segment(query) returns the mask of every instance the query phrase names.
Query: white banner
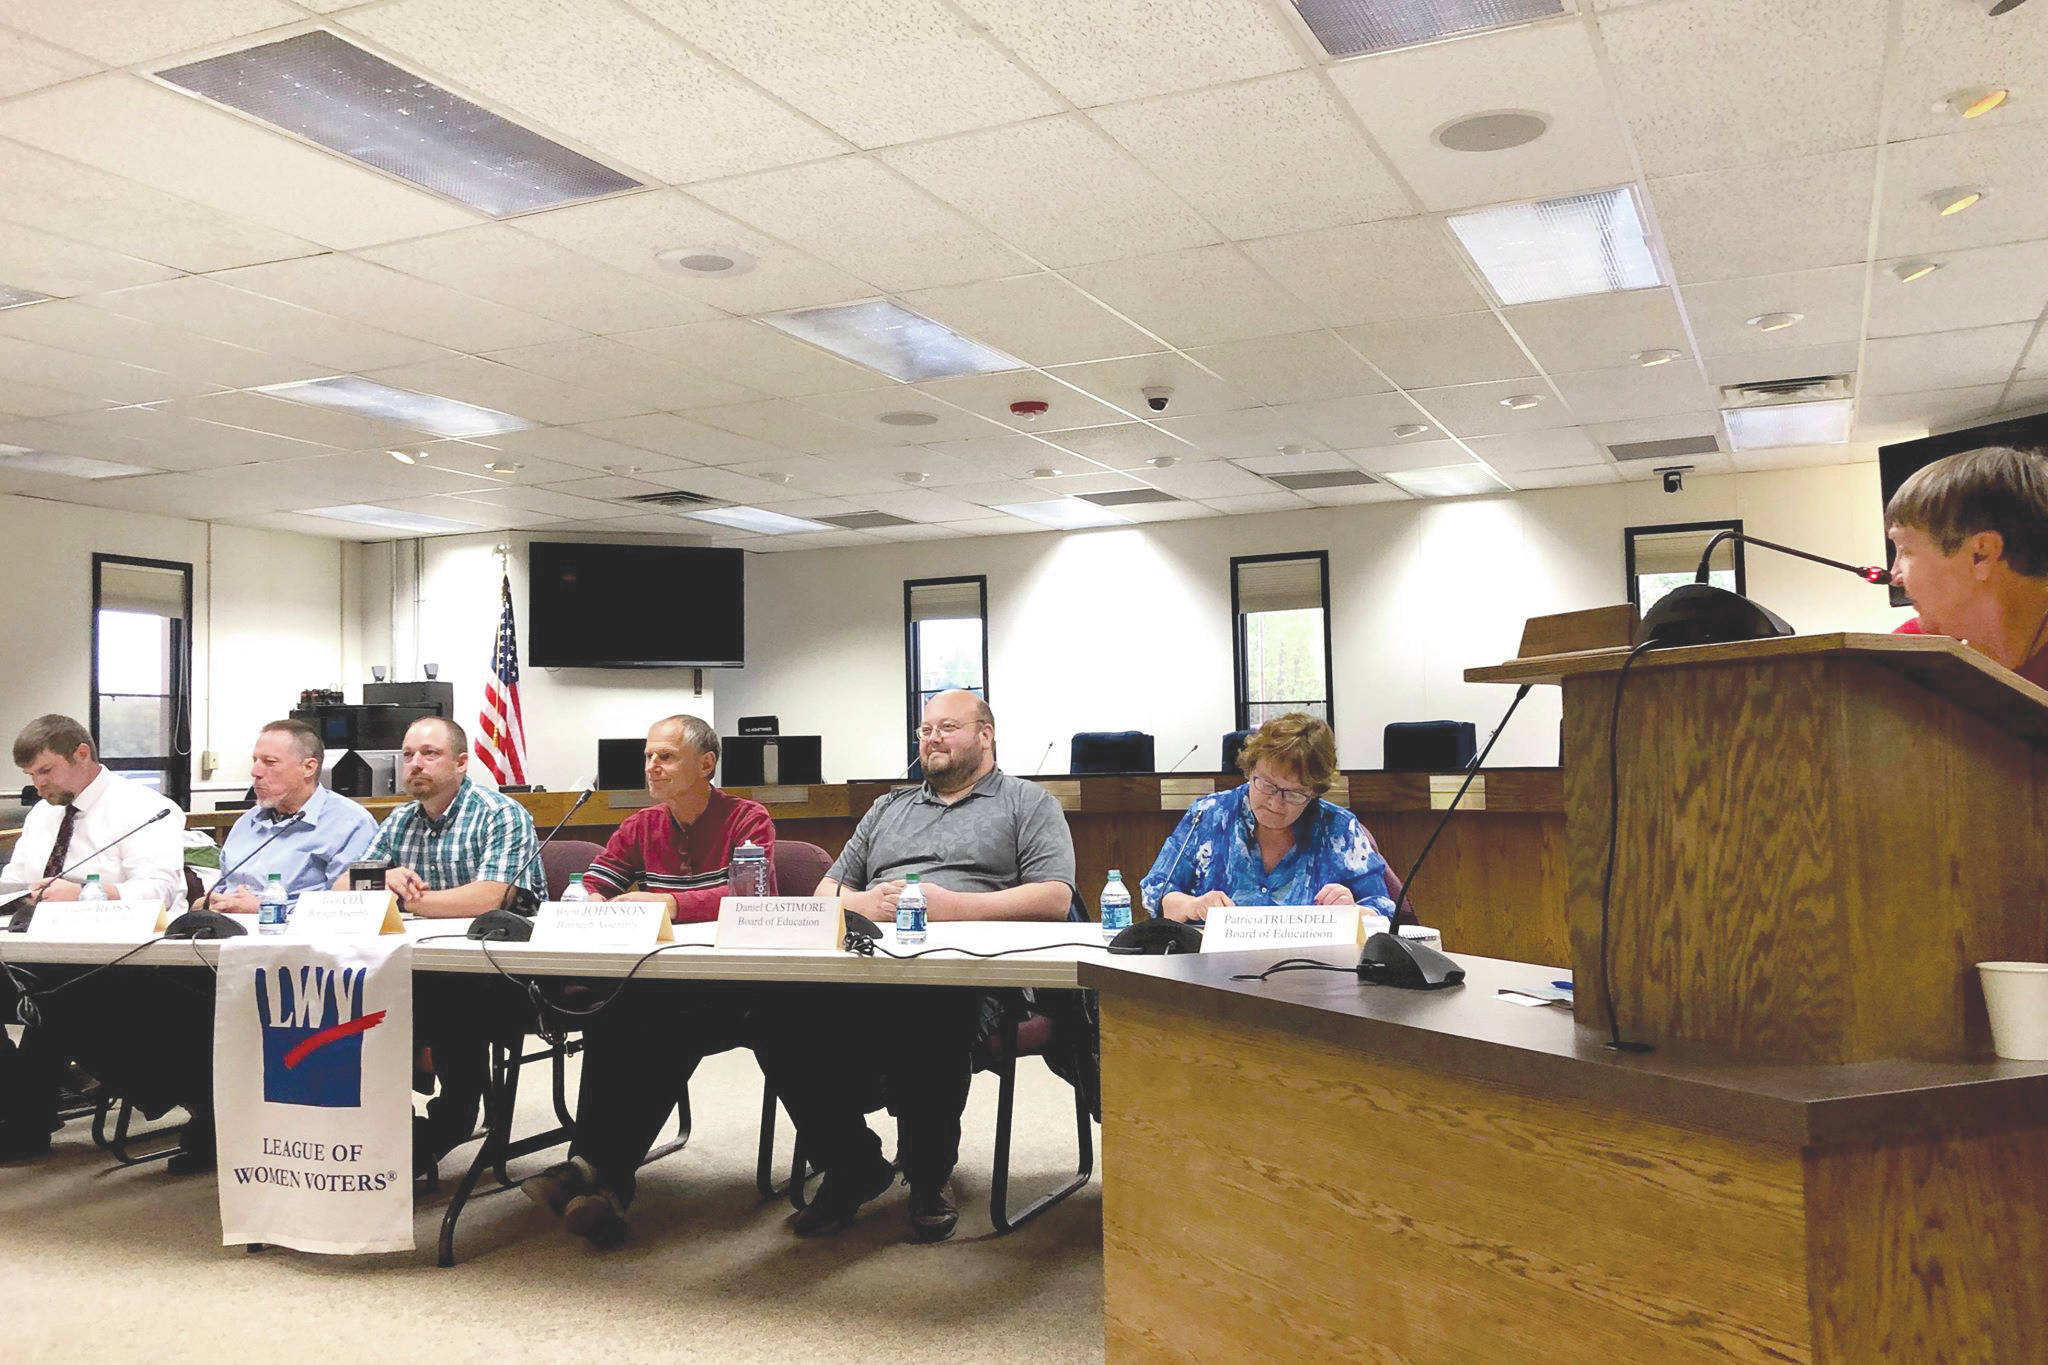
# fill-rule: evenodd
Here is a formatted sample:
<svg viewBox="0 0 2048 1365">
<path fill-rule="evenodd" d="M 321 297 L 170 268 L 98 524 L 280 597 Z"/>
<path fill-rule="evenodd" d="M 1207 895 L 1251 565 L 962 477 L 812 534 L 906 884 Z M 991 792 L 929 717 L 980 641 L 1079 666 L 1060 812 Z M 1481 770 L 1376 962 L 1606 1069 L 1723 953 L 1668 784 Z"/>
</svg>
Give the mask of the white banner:
<svg viewBox="0 0 2048 1365">
<path fill-rule="evenodd" d="M 219 1194 L 224 1246 L 258 1242 L 313 1252 L 345 1254 L 410 1250 L 415 1246 L 411 1177 L 412 947 L 409 939 L 388 937 L 314 943 L 251 935 L 222 941 L 216 989 L 214 1072 Z"/>
</svg>

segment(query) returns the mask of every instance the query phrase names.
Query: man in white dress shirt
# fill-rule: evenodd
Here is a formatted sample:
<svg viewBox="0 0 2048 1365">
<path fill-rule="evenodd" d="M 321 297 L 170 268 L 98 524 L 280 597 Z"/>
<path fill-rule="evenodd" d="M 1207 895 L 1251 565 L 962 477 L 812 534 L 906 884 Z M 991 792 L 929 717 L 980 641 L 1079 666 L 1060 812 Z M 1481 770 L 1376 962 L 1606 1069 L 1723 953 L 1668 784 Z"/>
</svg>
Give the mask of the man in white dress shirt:
<svg viewBox="0 0 2048 1365">
<path fill-rule="evenodd" d="M 13 757 L 43 798 L 28 814 L 10 860 L 0 872 L 0 884 L 28 886 L 30 903 L 77 899 L 87 874 L 98 873 L 109 899 L 159 902 L 174 910 L 184 901 L 183 814 L 166 797 L 101 766 L 90 734 L 77 720 L 53 713 L 33 720 L 14 741 Z M 62 1057 L 76 1041 L 35 1026 L 26 1027 L 19 1052 L 0 1030 L 0 1160 L 22 1159 L 48 1150 Z M 11 973 L 0 980 L 0 1020 L 15 1022 L 20 984 Z M 143 823 L 165 809 L 171 814 L 150 824 Z"/>
</svg>

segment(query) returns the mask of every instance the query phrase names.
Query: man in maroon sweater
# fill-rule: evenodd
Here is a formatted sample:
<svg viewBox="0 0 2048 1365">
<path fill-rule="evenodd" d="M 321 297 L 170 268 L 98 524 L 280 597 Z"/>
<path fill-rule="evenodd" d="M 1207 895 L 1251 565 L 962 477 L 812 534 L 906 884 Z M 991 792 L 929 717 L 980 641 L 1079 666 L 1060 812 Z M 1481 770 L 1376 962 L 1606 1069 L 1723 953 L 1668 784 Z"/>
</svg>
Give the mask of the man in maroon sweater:
<svg viewBox="0 0 2048 1365">
<path fill-rule="evenodd" d="M 704 1054 L 732 1045 L 750 996 L 745 988 L 717 982 L 634 982 L 626 983 L 602 1010 L 587 1020 L 576 1130 L 568 1159 L 523 1182 L 528 1196 L 563 1217 L 568 1230 L 602 1247 L 623 1239 L 637 1171 Z M 676 715 L 656 723 L 648 733 L 645 752 L 646 787 L 656 802 L 624 821 L 583 879 L 593 898 L 665 900 L 675 923 L 713 921 L 729 888 L 731 854 L 745 840 L 759 845 L 772 860 L 775 830 L 765 807 L 712 786 L 720 745 L 712 727 L 694 716 Z"/>
</svg>

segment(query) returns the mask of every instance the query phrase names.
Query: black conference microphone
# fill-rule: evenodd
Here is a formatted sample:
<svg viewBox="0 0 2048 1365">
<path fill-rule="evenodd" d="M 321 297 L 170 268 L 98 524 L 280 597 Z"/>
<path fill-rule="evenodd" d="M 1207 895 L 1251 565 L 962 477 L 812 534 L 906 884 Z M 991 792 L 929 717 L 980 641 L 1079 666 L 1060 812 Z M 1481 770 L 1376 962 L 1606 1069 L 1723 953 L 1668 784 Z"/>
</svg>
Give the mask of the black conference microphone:
<svg viewBox="0 0 2048 1365">
<path fill-rule="evenodd" d="M 1199 953 L 1204 929 L 1193 923 L 1171 920 L 1165 914 L 1162 906 L 1159 912 L 1118 932 L 1107 945 L 1107 952 L 1118 955 L 1170 955 L 1178 953 Z M 1183 842 L 1168 870 L 1165 880 L 1170 888 L 1194 843 L 1192 834 Z"/>
<path fill-rule="evenodd" d="M 60 879 L 84 863 L 117 846 L 143 829 L 175 813 L 175 808 L 167 807 L 100 847 L 78 857 L 54 875 L 54 879 Z M 9 927 L 10 932 L 25 932 L 33 916 L 35 906 L 25 900 L 14 912 Z"/>
<path fill-rule="evenodd" d="M 1049 757 L 1056 743 L 1056 737 L 1049 740 L 1034 768 L 1034 772 L 1043 772 L 1045 763 Z"/>
<path fill-rule="evenodd" d="M 1749 598 L 1709 584 L 1711 555 L 1722 542 L 1733 539 L 1855 574 L 1868 583 L 1883 586 L 1893 581 L 1890 571 L 1876 566 L 1858 566 L 1766 540 L 1727 528 L 1711 538 L 1702 554 L 1693 583 L 1681 585 L 1660 599 L 1643 615 L 1641 637 L 1662 646 L 1700 645 L 1789 636 L 1795 633 L 1790 623 Z"/>
<path fill-rule="evenodd" d="M 1176 760 L 1174 764 L 1164 771 L 1170 773 L 1177 771 L 1200 746 L 1200 740 L 1189 746 L 1188 750 Z"/>
<path fill-rule="evenodd" d="M 594 793 L 594 785 L 587 785 L 555 827 L 538 842 L 513 883 L 509 885 L 498 907 L 474 918 L 467 932 L 467 938 L 497 941 L 529 941 L 533 932 L 532 917 L 539 909 L 539 899 L 523 883 L 544 848 L 566 825 Z"/>
<path fill-rule="evenodd" d="M 247 928 L 232 916 L 212 910 L 210 901 L 230 877 L 287 830 L 303 821 L 306 812 L 302 809 L 281 821 L 275 822 L 275 828 L 259 844 L 218 878 L 213 887 L 202 897 L 198 907 L 189 909 L 170 924 L 165 933 L 166 938 L 193 939 L 215 939 L 247 935 Z"/>
<path fill-rule="evenodd" d="M 1386 931 L 1372 935 L 1362 948 L 1357 967 L 1358 975 L 1369 983 L 1408 989 L 1437 989 L 1463 983 L 1465 972 L 1452 959 L 1434 948 L 1399 936 L 1401 916 L 1418 873 L 1514 713 L 1533 686 L 1521 683 L 1507 711 L 1469 767 L 1463 780 L 1406 876 Z"/>
</svg>

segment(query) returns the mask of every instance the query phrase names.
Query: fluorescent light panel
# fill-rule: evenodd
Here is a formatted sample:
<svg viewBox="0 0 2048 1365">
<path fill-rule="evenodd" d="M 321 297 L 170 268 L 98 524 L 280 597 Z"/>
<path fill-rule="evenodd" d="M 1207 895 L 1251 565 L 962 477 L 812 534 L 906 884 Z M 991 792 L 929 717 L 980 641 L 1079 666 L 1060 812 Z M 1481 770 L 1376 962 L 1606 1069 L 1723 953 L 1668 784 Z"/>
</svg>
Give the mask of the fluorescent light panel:
<svg viewBox="0 0 2048 1365">
<path fill-rule="evenodd" d="M 523 418 L 443 397 L 394 388 L 354 376 L 338 376 L 262 387 L 254 391 L 296 402 L 346 411 L 444 437 L 474 437 L 528 429 L 533 425 Z"/>
<path fill-rule="evenodd" d="M 1294 0 L 1296 10 L 1330 56 L 1339 57 L 1391 50 L 1460 35 L 1507 27 L 1563 14 L 1562 0 Z"/>
<path fill-rule="evenodd" d="M 160 71 L 167 82 L 309 140 L 349 158 L 496 217 L 522 213 L 638 188 L 641 183 L 519 126 L 323 30 Z"/>
<path fill-rule="evenodd" d="M 0 310 L 4 310 L 49 301 L 52 297 L 27 289 L 0 283 Z"/>
<path fill-rule="evenodd" d="M 90 480 L 128 477 L 159 472 L 152 468 L 49 451 L 0 445 L 0 469 L 47 474 Z"/>
<path fill-rule="evenodd" d="M 1504 491 L 1506 486 L 1485 468 L 1476 464 L 1469 464 L 1384 474 L 1383 480 L 1419 497 L 1453 497 Z"/>
<path fill-rule="evenodd" d="M 1449 224 L 1503 306 L 1652 287 L 1663 284 L 1646 235 L 1633 189 L 1627 186 L 1547 200 L 1491 207 L 1449 216 Z"/>
<path fill-rule="evenodd" d="M 1057 529 L 1078 529 L 1131 524 L 1129 519 L 1077 497 L 1062 497 L 1050 500 L 997 505 L 992 510 L 1014 516 Z"/>
<path fill-rule="evenodd" d="M 1849 437 L 1853 405 L 1852 399 L 1819 401 L 1722 410 L 1733 449 L 1737 451 L 1846 443 Z"/>
<path fill-rule="evenodd" d="M 853 304 L 807 309 L 762 317 L 769 325 L 851 361 L 907 383 L 971 374 L 992 373 L 1025 368 L 1019 361 L 885 298 Z"/>
<path fill-rule="evenodd" d="M 404 531 L 427 533 L 456 532 L 474 532 L 480 529 L 478 525 L 370 504 L 347 504 L 302 510 L 299 514 Z"/>
<path fill-rule="evenodd" d="M 766 535 L 779 535 L 809 532 L 828 532 L 839 528 L 820 522 L 792 516 L 750 506 L 728 506 L 686 512 L 681 515 L 697 520 Z"/>
</svg>

